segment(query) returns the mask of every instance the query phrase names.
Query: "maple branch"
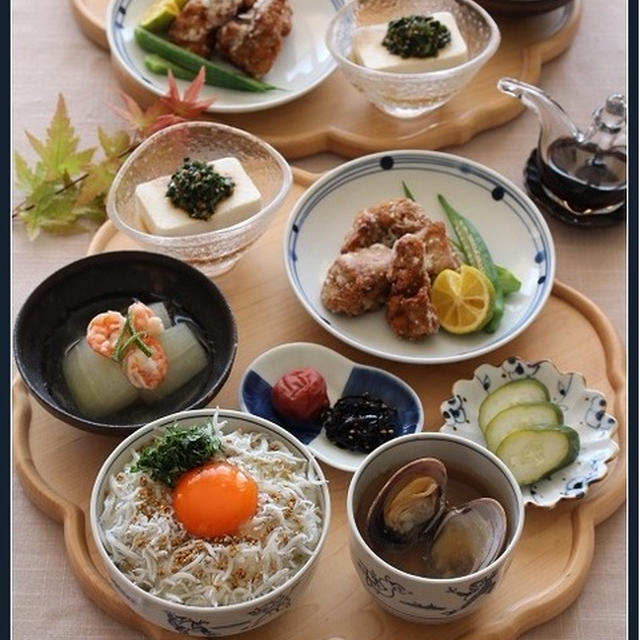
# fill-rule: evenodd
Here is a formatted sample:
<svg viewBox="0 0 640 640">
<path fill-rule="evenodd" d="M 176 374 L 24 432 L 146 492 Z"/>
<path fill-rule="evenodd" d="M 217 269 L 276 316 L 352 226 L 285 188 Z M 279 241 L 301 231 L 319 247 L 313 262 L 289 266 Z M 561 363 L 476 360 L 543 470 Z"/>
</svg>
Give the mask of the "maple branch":
<svg viewBox="0 0 640 640">
<path fill-rule="evenodd" d="M 74 179 L 56 191 L 55 196 L 63 193 L 70 188 L 85 180 L 88 176 L 90 172 L 85 172 Z M 35 204 L 24 206 L 29 198 L 25 198 L 12 209 L 12 219 L 15 219 L 21 212 L 28 211 L 34 208 Z M 120 159 L 124 157 L 133 151 L 139 146 L 140 142 L 137 142 L 132 144 L 126 149 L 115 156 L 115 158 Z"/>
</svg>

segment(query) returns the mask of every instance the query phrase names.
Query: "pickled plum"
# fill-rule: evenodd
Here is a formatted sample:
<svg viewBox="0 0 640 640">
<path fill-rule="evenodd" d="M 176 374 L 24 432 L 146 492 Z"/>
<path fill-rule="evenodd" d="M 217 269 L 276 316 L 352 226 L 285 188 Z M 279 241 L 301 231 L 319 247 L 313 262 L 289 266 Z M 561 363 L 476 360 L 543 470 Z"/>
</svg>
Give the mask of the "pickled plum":
<svg viewBox="0 0 640 640">
<path fill-rule="evenodd" d="M 274 408 L 283 418 L 301 421 L 309 421 L 318 418 L 321 412 L 330 405 L 325 380 L 319 372 L 311 368 L 300 368 L 283 375 L 273 386 L 271 390 L 271 401 Z"/>
</svg>

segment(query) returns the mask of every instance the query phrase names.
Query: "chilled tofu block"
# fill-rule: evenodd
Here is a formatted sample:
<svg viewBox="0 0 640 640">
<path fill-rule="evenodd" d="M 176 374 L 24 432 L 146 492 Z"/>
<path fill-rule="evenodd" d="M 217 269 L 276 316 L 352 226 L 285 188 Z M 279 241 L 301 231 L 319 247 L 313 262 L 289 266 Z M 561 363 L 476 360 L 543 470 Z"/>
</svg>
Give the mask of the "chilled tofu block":
<svg viewBox="0 0 640 640">
<path fill-rule="evenodd" d="M 357 63 L 374 70 L 399 73 L 419 73 L 447 69 L 458 65 L 468 60 L 468 51 L 466 43 L 459 30 L 454 16 L 448 12 L 434 12 L 432 17 L 448 28 L 451 34 L 451 39 L 449 43 L 439 50 L 437 56 L 421 58 L 417 57 L 402 58 L 400 55 L 392 54 L 382 43 L 387 32 L 388 24 L 384 23 L 360 27 L 354 30 L 352 38 L 353 54 L 354 58 Z"/>
<path fill-rule="evenodd" d="M 175 206 L 165 194 L 171 176 L 164 176 L 138 185 L 135 191 L 136 208 L 139 218 L 148 232 L 158 235 L 171 236 L 193 235 L 231 226 L 251 216 L 260 209 L 261 199 L 260 193 L 237 158 L 230 157 L 213 161 L 209 163 L 217 173 L 232 178 L 235 184 L 233 192 L 229 197 L 222 200 L 216 205 L 213 215 L 207 220 L 193 218 L 184 210 Z"/>
</svg>

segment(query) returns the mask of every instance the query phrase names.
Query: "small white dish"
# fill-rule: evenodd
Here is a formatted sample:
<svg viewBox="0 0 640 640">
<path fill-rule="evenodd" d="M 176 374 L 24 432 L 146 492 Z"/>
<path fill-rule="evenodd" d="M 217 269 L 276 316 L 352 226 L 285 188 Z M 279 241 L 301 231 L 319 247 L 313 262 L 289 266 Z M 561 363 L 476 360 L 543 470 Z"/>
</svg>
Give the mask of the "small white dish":
<svg viewBox="0 0 640 640">
<path fill-rule="evenodd" d="M 239 405 L 243 410 L 273 422 L 283 427 L 304 443 L 317 458 L 338 469 L 351 472 L 355 471 L 366 457 L 365 453 L 355 452 L 340 448 L 328 440 L 319 422 L 301 424 L 283 418 L 275 412 L 270 399 L 271 387 L 285 374 L 295 369 L 310 367 L 317 371 L 324 377 L 331 406 L 341 397 L 347 395 L 359 395 L 366 392 L 383 400 L 389 406 L 397 409 L 396 437 L 422 431 L 424 418 L 423 409 L 417 394 L 400 378 L 381 369 L 358 364 L 328 348 L 317 344 L 299 342 L 282 344 L 263 353 L 250 364 L 244 373 L 240 382 L 238 392 Z"/>
<path fill-rule="evenodd" d="M 551 361 L 526 362 L 517 357 L 511 357 L 498 366 L 484 364 L 476 369 L 471 380 L 458 380 L 452 387 L 453 396 L 441 404 L 441 413 L 446 423 L 440 428 L 440 432 L 462 436 L 486 448 L 486 443 L 477 421 L 479 406 L 487 394 L 510 381 L 526 378 L 536 379 L 546 386 L 553 402 L 560 407 L 564 415 L 564 423 L 578 432 L 580 439 L 580 453 L 574 462 L 536 483 L 520 487 L 525 503 L 548 508 L 553 507 L 562 499 L 585 497 L 591 484 L 603 478 L 607 472 L 607 463 L 618 454 L 618 444 L 612 439 L 617 429 L 617 420 L 606 411 L 606 400 L 601 392 L 587 388 L 583 375 L 575 372 L 561 373 Z"/>
<path fill-rule="evenodd" d="M 285 230 L 284 257 L 286 272 L 295 293 L 308 312 L 321 326 L 341 340 L 357 348 L 382 358 L 418 364 L 437 364 L 470 359 L 499 348 L 517 336 L 531 324 L 543 307 L 551 291 L 555 268 L 555 255 L 553 241 L 548 227 L 536 205 L 515 185 L 487 167 L 458 156 L 433 151 L 397 150 L 364 156 L 337 167 L 312 185 L 299 199 L 290 216 Z M 327 271 L 339 253 L 339 248 L 358 211 L 387 199 L 403 195 L 403 180 L 432 220 L 444 220 L 445 216 L 437 199 L 439 192 L 476 226 L 487 244 L 495 263 L 510 269 L 522 282 L 520 291 L 506 298 L 504 316 L 495 334 L 480 332 L 459 336 L 442 331 L 421 341 L 411 342 L 397 337 L 385 321 L 384 309 L 354 317 L 329 313 L 321 303 L 321 290 Z"/>
<path fill-rule="evenodd" d="M 215 98 L 215 102 L 206 110 L 211 113 L 238 113 L 258 111 L 287 103 L 309 92 L 328 77 L 337 65 L 324 44 L 324 34 L 329 22 L 337 10 L 344 4 L 343 0 L 317 0 L 313 3 L 306 0 L 290 0 L 292 11 L 292 30 L 283 40 L 283 47 L 273 67 L 262 80 L 279 88 L 265 92 L 238 91 L 205 85 L 201 93 L 201 99 Z M 116 65 L 141 87 L 159 96 L 165 95 L 168 89 L 167 77 L 152 73 L 145 67 L 144 60 L 145 53 L 134 40 L 134 31 L 152 0 L 111 0 L 107 11 L 106 28 L 112 58 Z M 182 92 L 189 83 L 182 80 L 176 80 Z"/>
</svg>

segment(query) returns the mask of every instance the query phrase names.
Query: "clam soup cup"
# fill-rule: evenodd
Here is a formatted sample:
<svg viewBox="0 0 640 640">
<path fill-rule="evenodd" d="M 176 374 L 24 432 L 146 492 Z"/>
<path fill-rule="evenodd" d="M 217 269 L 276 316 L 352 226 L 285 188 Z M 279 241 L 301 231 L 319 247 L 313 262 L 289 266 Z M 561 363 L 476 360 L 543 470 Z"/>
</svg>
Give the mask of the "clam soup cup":
<svg viewBox="0 0 640 640">
<path fill-rule="evenodd" d="M 364 587 L 378 604 L 394 615 L 414 622 L 429 623 L 447 622 L 467 615 L 483 603 L 501 580 L 510 563 L 524 524 L 524 507 L 521 492 L 513 475 L 497 457 L 487 450 L 462 438 L 440 433 L 423 432 L 397 438 L 378 448 L 368 456 L 353 476 L 347 495 L 347 512 L 350 540 L 349 544 L 352 562 Z M 427 578 L 405 572 L 386 562 L 369 547 L 356 522 L 356 515 L 367 488 L 383 475 L 421 457 L 432 457 L 441 460 L 448 469 L 452 468 L 472 480 L 477 480 L 504 508 L 507 518 L 507 532 L 502 551 L 494 561 L 484 568 L 464 576 L 452 578 Z"/>
</svg>

